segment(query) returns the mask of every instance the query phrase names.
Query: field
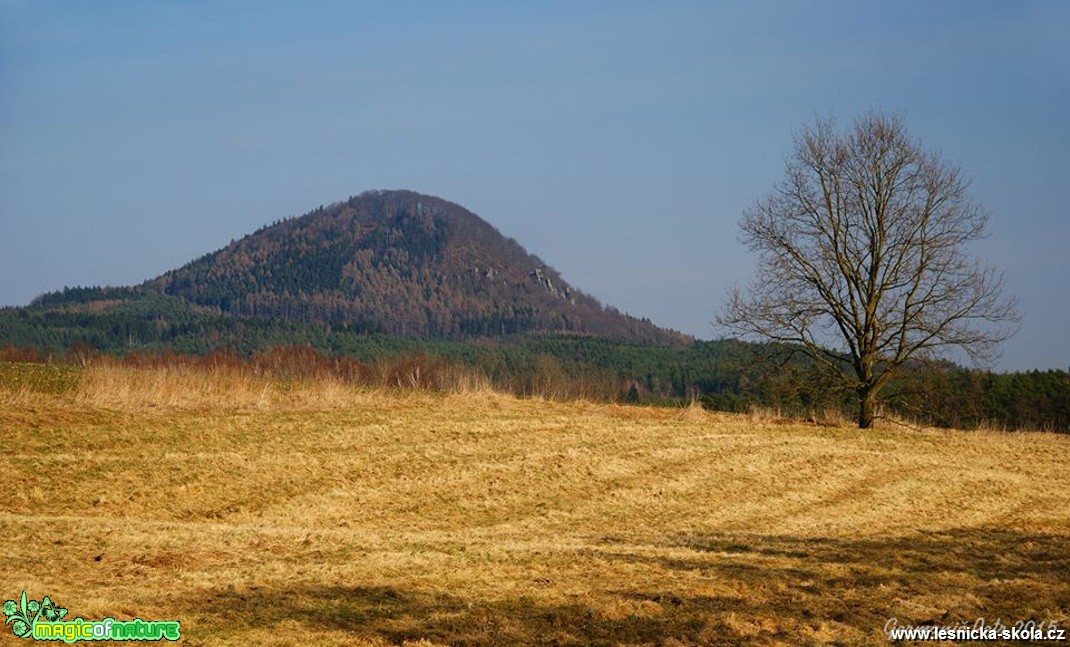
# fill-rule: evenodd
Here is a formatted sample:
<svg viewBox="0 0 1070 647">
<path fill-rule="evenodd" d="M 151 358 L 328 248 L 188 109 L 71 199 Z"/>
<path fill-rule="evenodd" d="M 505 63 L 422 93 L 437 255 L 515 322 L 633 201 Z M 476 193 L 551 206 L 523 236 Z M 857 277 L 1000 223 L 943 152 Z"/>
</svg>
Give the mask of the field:
<svg viewBox="0 0 1070 647">
<path fill-rule="evenodd" d="M 0 599 L 49 596 L 75 616 L 179 620 L 186 644 L 495 645 L 889 644 L 882 629 L 892 617 L 900 624 L 1044 621 L 1070 626 L 1070 437 L 1050 434 L 916 430 L 890 424 L 867 431 L 706 412 L 513 398 L 474 388 L 455 393 L 355 389 L 329 381 L 284 383 L 225 373 L 92 368 L 58 376 L 26 369 L 0 383 L 0 540 Z M 23 644 L 4 626 L 0 644 Z"/>
</svg>

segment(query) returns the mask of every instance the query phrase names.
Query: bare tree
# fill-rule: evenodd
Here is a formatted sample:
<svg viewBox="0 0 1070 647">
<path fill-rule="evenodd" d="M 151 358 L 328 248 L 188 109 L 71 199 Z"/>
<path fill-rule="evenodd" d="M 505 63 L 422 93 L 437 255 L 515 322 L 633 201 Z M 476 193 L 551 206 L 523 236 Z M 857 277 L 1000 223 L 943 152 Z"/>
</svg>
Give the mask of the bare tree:
<svg viewBox="0 0 1070 647">
<path fill-rule="evenodd" d="M 898 368 L 913 359 L 931 359 L 947 355 L 952 348 L 960 349 L 977 364 L 993 360 L 997 345 L 1016 331 L 1016 299 L 1002 297 L 1003 276 L 969 256 L 966 244 L 983 237 L 988 214 L 967 194 L 968 185 L 959 168 L 924 148 L 907 134 L 901 115 L 870 113 L 856 120 L 852 128 L 841 134 L 830 117 L 806 128 L 796 137 L 793 154 L 787 159 L 785 176 L 766 197 L 744 212 L 740 224 L 747 247 L 760 255 L 757 274 L 747 290 L 733 289 L 717 322 L 735 333 L 793 345 L 842 378 L 842 384 L 857 393 L 859 404 L 858 427 L 872 426 L 878 394 Z"/>
</svg>

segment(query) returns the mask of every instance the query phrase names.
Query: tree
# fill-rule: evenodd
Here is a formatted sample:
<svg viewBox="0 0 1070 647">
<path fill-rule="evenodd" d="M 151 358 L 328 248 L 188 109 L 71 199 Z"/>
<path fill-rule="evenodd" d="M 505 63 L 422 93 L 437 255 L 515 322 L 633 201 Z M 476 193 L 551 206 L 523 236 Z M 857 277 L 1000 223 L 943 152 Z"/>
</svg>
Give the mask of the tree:
<svg viewBox="0 0 1070 647">
<path fill-rule="evenodd" d="M 718 322 L 732 332 L 782 343 L 805 352 L 858 396 L 858 427 L 867 428 L 873 424 L 878 393 L 907 361 L 935 359 L 958 347 L 977 364 L 993 359 L 998 344 L 1016 331 L 1015 299 L 1002 297 L 1003 277 L 994 269 L 971 258 L 966 245 L 984 236 L 988 213 L 967 194 L 968 184 L 959 167 L 926 150 L 908 135 L 901 115 L 869 112 L 841 134 L 832 118 L 817 121 L 796 136 L 785 174 L 768 195 L 746 210 L 739 222 L 747 248 L 759 254 L 757 274 L 747 289 L 733 288 Z"/>
</svg>

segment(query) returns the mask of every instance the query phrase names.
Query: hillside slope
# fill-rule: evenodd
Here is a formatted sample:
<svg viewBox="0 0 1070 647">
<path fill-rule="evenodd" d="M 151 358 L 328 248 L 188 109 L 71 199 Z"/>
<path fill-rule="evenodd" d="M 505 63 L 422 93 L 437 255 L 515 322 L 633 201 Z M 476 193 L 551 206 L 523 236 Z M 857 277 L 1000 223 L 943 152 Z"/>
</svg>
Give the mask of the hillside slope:
<svg viewBox="0 0 1070 647">
<path fill-rule="evenodd" d="M 602 306 L 593 298 L 568 285 L 555 270 L 471 212 L 445 200 L 408 191 L 371 191 L 298 217 L 273 224 L 197 260 L 145 283 L 142 287 L 236 315 L 323 322 L 337 327 L 375 330 L 406 336 L 456 339 L 530 333 L 565 331 L 657 343 L 688 341 L 686 337 Z"/>
</svg>

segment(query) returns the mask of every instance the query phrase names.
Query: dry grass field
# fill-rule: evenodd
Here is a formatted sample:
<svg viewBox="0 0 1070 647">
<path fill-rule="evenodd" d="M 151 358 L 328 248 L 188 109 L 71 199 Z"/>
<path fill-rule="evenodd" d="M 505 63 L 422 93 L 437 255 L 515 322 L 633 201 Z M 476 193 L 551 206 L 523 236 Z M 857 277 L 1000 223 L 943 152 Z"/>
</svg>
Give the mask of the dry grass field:
<svg viewBox="0 0 1070 647">
<path fill-rule="evenodd" d="M 277 383 L 244 376 L 179 371 L 91 368 L 53 389 L 19 383 L 0 388 L 0 599 L 47 595 L 85 619 L 178 619 L 187 644 L 490 645 L 580 645 L 889 644 L 881 628 L 894 616 L 900 624 L 1038 620 L 1070 627 L 1070 436 L 915 430 L 895 426 L 863 431 L 707 412 L 519 399 L 477 390 L 455 394 L 358 390 L 331 382 Z M 24 645 L 5 626 L 0 643 Z"/>
</svg>

